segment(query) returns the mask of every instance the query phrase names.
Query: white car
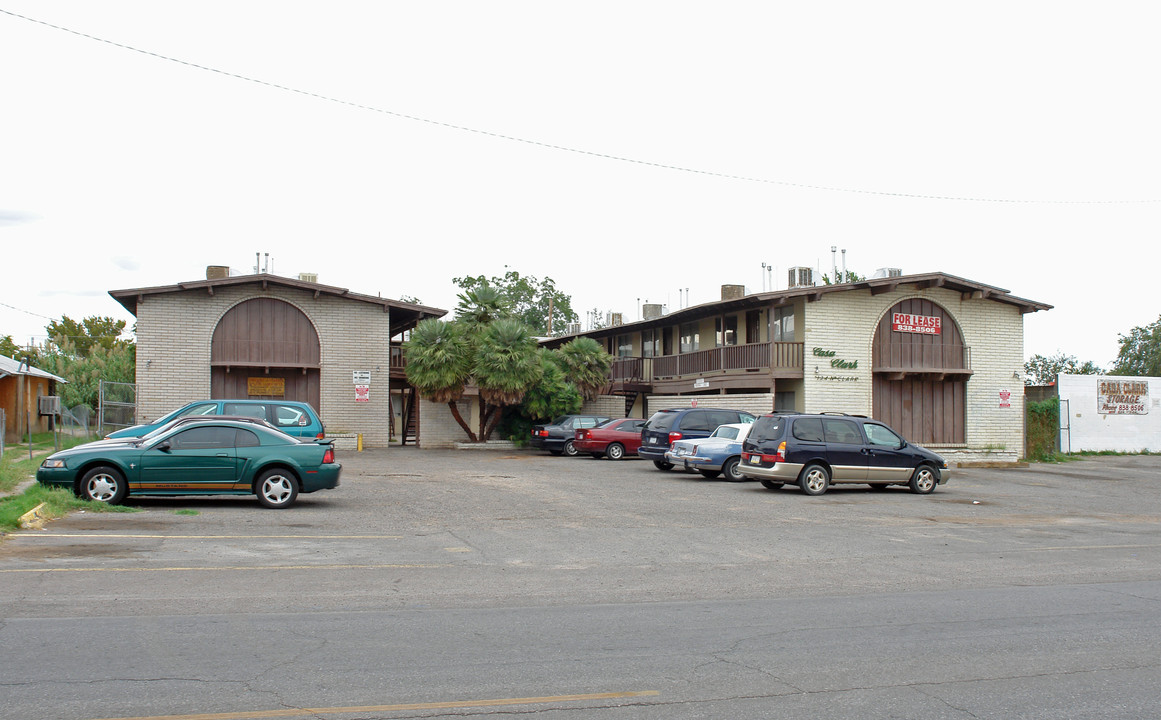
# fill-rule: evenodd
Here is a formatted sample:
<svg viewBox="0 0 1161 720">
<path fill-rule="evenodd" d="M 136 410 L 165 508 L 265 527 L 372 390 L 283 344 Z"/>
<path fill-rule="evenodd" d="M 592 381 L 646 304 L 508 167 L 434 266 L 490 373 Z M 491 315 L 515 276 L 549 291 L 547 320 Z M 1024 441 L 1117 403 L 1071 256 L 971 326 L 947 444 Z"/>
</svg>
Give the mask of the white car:
<svg viewBox="0 0 1161 720">
<path fill-rule="evenodd" d="M 720 425 L 709 437 L 705 438 L 675 441 L 665 455 L 665 460 L 673 465 L 699 471 L 704 477 L 712 479 L 724 474 L 727 480 L 740 481 L 748 479 L 739 472 L 742 443 L 748 435 L 752 425 L 747 423 Z"/>
</svg>

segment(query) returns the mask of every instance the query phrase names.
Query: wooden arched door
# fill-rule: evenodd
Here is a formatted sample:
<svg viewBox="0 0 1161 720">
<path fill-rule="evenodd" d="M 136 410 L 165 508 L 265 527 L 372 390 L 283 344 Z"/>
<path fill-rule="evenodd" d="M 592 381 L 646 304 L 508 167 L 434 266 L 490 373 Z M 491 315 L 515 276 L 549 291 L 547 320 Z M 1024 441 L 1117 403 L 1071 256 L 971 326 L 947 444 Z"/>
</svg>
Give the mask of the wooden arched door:
<svg viewBox="0 0 1161 720">
<path fill-rule="evenodd" d="M 320 413 L 320 345 L 317 332 L 307 316 L 299 309 L 287 302 L 272 298 L 254 298 L 235 305 L 222 317 L 214 331 L 211 350 L 211 398 L 281 399 L 308 402 Z"/>
<path fill-rule="evenodd" d="M 964 343 L 962 332 L 952 316 L 939 304 L 923 298 L 909 298 L 898 303 L 887 312 L 876 328 L 872 353 L 873 379 L 873 417 L 883 421 L 900 431 L 907 439 L 922 444 L 961 444 L 965 442 L 966 404 L 966 384 L 971 375 L 970 350 Z"/>
</svg>

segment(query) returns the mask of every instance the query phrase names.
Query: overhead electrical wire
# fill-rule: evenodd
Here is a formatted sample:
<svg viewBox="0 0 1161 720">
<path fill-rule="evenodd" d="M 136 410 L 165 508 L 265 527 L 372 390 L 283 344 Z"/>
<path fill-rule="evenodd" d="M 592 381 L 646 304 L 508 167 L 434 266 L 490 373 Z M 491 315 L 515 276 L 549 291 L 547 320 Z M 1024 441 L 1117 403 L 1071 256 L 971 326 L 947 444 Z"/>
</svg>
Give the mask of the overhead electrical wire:
<svg viewBox="0 0 1161 720">
<path fill-rule="evenodd" d="M 1157 199 L 1136 199 L 1079 200 L 992 198 L 900 192 L 813 184 L 741 175 L 670 164 L 550 143 L 456 124 L 367 105 L 203 65 L 99 37 L 0 8 L 0 13 L 29 22 L 133 52 L 204 71 L 328 102 L 458 131 L 564 152 L 649 167 L 724 179 L 812 190 L 913 199 L 989 203 L 1087 205 L 1157 203 Z"/>
</svg>

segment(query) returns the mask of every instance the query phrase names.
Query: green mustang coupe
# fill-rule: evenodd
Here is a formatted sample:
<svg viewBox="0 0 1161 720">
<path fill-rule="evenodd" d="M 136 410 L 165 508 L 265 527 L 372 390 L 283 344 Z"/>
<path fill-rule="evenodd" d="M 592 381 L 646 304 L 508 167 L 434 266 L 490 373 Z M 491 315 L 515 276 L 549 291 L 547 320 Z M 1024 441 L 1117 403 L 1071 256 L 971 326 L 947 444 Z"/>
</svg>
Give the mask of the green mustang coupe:
<svg viewBox="0 0 1161 720">
<path fill-rule="evenodd" d="M 36 480 L 43 485 L 68 488 L 84 499 L 119 504 L 129 495 L 164 495 L 255 494 L 261 505 L 270 508 L 288 508 L 300 494 L 338 487 L 341 470 L 331 443 L 319 440 L 303 441 L 264 426 L 246 422 L 209 418 L 202 422 L 184 423 L 150 437 L 94 442 L 52 454 L 39 467 Z"/>
</svg>

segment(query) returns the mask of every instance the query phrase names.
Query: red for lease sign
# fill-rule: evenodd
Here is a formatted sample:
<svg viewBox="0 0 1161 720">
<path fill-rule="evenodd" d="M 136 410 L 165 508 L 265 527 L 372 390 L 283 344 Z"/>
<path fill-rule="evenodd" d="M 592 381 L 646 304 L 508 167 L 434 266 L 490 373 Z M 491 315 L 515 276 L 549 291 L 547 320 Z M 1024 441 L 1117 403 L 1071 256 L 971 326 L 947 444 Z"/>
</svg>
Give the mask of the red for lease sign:
<svg viewBox="0 0 1161 720">
<path fill-rule="evenodd" d="M 941 317 L 926 316 L 903 313 L 893 313 L 892 327 L 893 331 L 937 335 L 941 335 Z"/>
</svg>

